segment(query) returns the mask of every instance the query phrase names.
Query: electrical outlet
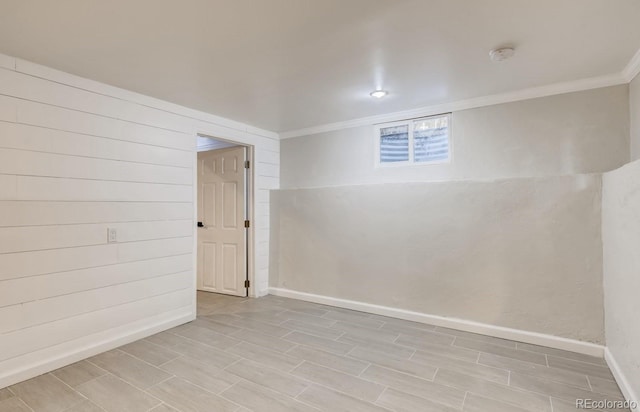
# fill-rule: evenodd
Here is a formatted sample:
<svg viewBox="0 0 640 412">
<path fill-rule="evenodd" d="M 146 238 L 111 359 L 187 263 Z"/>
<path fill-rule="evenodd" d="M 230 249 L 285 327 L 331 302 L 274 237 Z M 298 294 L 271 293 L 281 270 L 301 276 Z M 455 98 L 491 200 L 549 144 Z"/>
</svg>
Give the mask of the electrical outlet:
<svg viewBox="0 0 640 412">
<path fill-rule="evenodd" d="M 113 228 L 108 228 L 108 243 L 112 243 L 117 242 L 117 229 Z"/>
</svg>

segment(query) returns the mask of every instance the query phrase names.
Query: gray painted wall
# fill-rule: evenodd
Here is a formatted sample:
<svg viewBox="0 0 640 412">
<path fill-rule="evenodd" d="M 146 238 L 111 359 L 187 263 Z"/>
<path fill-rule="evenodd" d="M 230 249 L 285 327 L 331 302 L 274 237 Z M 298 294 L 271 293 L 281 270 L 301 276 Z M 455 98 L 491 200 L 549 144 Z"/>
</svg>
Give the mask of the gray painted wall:
<svg viewBox="0 0 640 412">
<path fill-rule="evenodd" d="M 602 269 L 600 227 L 601 183 L 599 174 L 527 179 L 511 179 L 488 182 L 451 182 L 372 185 L 281 191 L 272 194 L 272 244 L 280 247 L 274 250 L 271 285 L 311 293 L 544 333 L 603 344 Z"/>
<path fill-rule="evenodd" d="M 375 168 L 373 125 L 283 140 L 281 144 L 281 189 L 415 181 L 436 181 L 548 176 L 609 171 L 629 162 L 629 91 L 627 85 L 617 86 L 467 110 L 452 113 L 452 128 L 453 162 L 449 164 Z"/>
<path fill-rule="evenodd" d="M 636 160 L 640 159 L 640 74 L 629 84 L 630 104 L 630 118 L 631 150 L 631 160 Z"/>
<path fill-rule="evenodd" d="M 628 387 L 637 392 L 627 395 L 640 402 L 640 323 L 637 318 L 640 313 L 640 300 L 638 296 L 640 289 L 640 159 L 610 173 L 606 173 L 603 178 L 602 234 L 603 238 L 603 271 L 604 281 L 606 342 L 610 351 L 628 382 Z M 640 78 L 636 78 L 635 83 L 636 91 L 635 100 L 631 100 L 631 110 L 637 114 L 640 110 L 640 101 L 637 91 Z M 634 123 L 636 139 L 640 134 L 640 124 Z"/>
<path fill-rule="evenodd" d="M 453 113 L 453 160 L 452 164 L 414 167 L 375 168 L 373 126 L 356 128 L 281 141 L 281 187 L 286 190 L 271 193 L 272 235 L 270 286 L 469 320 L 604 344 L 604 320 L 602 279 L 601 202 L 601 173 L 617 168 L 629 161 L 629 87 L 624 85 L 457 112 Z"/>
</svg>

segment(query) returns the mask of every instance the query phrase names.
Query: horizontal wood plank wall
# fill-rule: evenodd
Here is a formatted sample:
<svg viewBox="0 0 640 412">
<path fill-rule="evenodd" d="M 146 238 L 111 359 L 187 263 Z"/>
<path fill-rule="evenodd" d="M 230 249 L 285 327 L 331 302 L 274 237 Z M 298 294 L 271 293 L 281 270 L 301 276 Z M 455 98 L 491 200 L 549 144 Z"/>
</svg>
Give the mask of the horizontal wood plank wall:
<svg viewBox="0 0 640 412">
<path fill-rule="evenodd" d="M 254 146 L 254 244 L 256 259 L 252 276 L 254 297 L 268 293 L 269 191 L 279 187 L 279 142 L 276 134 L 3 55 L 0 55 L 0 388 L 110 348 L 192 319 L 195 315 L 195 161 L 196 135 L 200 133 Z M 117 228 L 118 242 L 107 243 L 107 228 Z"/>
</svg>

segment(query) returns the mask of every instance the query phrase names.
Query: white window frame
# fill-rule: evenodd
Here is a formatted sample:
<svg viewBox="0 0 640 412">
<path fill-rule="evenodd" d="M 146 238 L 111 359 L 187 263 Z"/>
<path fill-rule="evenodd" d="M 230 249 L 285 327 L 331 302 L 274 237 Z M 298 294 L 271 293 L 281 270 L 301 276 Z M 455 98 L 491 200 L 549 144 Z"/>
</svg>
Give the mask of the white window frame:
<svg viewBox="0 0 640 412">
<path fill-rule="evenodd" d="M 378 124 L 374 125 L 374 162 L 376 168 L 400 167 L 415 166 L 422 166 L 439 165 L 452 163 L 453 159 L 452 115 L 451 112 L 423 117 L 415 118 L 392 122 Z M 414 132 L 413 128 L 414 122 L 430 119 L 437 117 L 448 117 L 448 143 L 449 149 L 447 159 L 424 162 L 415 162 L 414 155 Z M 409 160 L 396 162 L 381 162 L 380 143 L 380 132 L 382 128 L 401 126 L 408 125 L 409 145 Z"/>
</svg>

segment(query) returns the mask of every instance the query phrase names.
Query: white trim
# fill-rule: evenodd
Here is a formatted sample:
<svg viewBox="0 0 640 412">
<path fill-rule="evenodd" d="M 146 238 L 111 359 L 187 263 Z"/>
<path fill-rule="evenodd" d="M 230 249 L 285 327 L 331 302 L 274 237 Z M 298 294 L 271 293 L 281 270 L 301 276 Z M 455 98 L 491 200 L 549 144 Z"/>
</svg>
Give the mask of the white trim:
<svg viewBox="0 0 640 412">
<path fill-rule="evenodd" d="M 627 82 L 631 82 L 640 72 L 640 48 L 632 58 L 628 64 L 623 71 L 623 76 Z"/>
<path fill-rule="evenodd" d="M 269 294 L 332 306 L 396 318 L 475 333 L 563 350 L 599 357 L 603 357 L 605 348 L 601 345 L 545 334 L 481 323 L 473 321 L 428 314 L 396 308 L 302 292 L 281 288 L 270 287 Z"/>
<path fill-rule="evenodd" d="M 242 167 L 245 172 L 245 214 L 242 219 L 243 223 L 246 219 L 251 222 L 255 222 L 254 216 L 256 207 L 255 202 L 258 188 L 256 183 L 254 154 L 256 146 L 227 139 L 220 138 L 197 132 L 197 136 L 234 143 L 236 145 L 213 149 L 216 150 L 235 149 L 239 147 L 244 147 L 245 151 L 245 160 L 249 162 L 250 167 L 246 169 L 243 163 Z M 266 295 L 265 293 L 256 292 L 257 288 L 256 274 L 255 270 L 256 252 L 254 245 L 256 225 L 252 223 L 245 232 L 247 279 L 250 285 L 246 291 L 248 297 L 254 298 Z M 196 309 L 197 307 L 197 292 L 201 291 L 198 287 L 198 267 L 199 263 L 197 258 L 198 252 L 198 227 L 194 224 L 194 237 L 196 246 L 194 250 L 196 274 L 196 281 L 195 285 L 196 297 Z M 197 167 L 195 167 L 195 179 L 196 185 L 194 206 L 195 210 L 195 216 L 198 217 L 198 182 Z M 210 292 L 226 294 L 224 292 L 208 291 Z M 196 153 L 196 166 L 198 161 L 198 156 Z"/>
<path fill-rule="evenodd" d="M 604 356 L 607 363 L 618 385 L 626 400 L 631 401 L 640 402 L 640 394 L 636 392 L 627 379 L 615 358 L 608 347 L 605 349 Z M 636 405 L 636 408 L 631 408 L 632 412 L 640 412 L 640 406 Z"/>
<path fill-rule="evenodd" d="M 16 369 L 3 371 L 0 375 L 0 388 L 4 388 L 51 371 L 118 347 L 141 339 L 182 324 L 195 320 L 195 313 L 191 312 L 192 308 L 188 307 L 185 314 L 185 309 L 178 309 L 167 314 L 157 315 L 161 319 L 150 324 L 147 318 L 114 329 L 110 329 L 72 341 L 46 348 L 38 352 L 28 355 L 36 358 L 32 362 L 26 361 Z"/>
<path fill-rule="evenodd" d="M 332 123 L 280 133 L 280 139 L 284 139 L 310 135 L 361 126 L 364 126 L 407 119 L 425 117 L 445 113 L 525 100 L 593 89 L 629 83 L 621 73 L 614 74 L 531 88 L 499 94 L 491 95 L 448 103 L 440 104 L 391 113 L 360 118 L 341 122 Z"/>
</svg>

